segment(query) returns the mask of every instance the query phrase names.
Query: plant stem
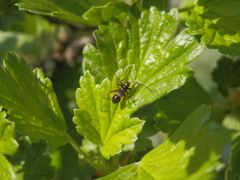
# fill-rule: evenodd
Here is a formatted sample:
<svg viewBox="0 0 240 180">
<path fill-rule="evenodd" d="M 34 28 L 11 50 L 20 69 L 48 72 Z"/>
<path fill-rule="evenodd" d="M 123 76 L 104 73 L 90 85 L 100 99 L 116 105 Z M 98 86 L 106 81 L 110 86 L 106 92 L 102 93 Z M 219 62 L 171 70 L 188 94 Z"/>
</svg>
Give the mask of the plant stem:
<svg viewBox="0 0 240 180">
<path fill-rule="evenodd" d="M 78 154 L 79 155 L 81 155 L 85 157 L 86 155 L 80 148 L 79 146 L 75 141 L 69 134 L 68 136 L 68 141 L 69 143 Z"/>
</svg>

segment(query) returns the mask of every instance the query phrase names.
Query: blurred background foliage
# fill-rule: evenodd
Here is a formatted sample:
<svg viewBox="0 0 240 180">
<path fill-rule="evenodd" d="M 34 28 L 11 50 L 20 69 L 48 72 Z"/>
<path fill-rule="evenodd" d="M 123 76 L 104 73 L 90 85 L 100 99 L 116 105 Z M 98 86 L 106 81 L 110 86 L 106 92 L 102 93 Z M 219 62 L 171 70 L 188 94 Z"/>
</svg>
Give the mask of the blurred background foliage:
<svg viewBox="0 0 240 180">
<path fill-rule="evenodd" d="M 97 23 L 101 22 L 115 16 L 124 17 L 124 13 L 122 14 L 113 5 L 111 11 L 105 11 L 104 7 L 95 8 L 100 5 L 104 5 L 110 1 L 98 0 L 97 1 L 57 0 L 46 1 L 42 0 L 0 0 L 0 62 L 7 51 L 13 51 L 24 58 L 31 67 L 41 67 L 44 71 L 46 75 L 52 79 L 61 107 L 68 122 L 68 131 L 78 141 L 82 139 L 76 133 L 75 128 L 72 122 L 73 109 L 76 105 L 75 100 L 75 91 L 78 86 L 79 77 L 82 75 L 82 51 L 84 46 L 88 43 L 94 44 L 93 32 L 97 27 Z M 209 104 L 213 106 L 214 112 L 211 119 L 223 125 L 234 133 L 230 154 L 228 153 L 223 156 L 223 160 L 228 161 L 228 166 L 225 174 L 231 179 L 240 178 L 239 171 L 240 163 L 239 159 L 240 129 L 240 62 L 238 57 L 225 57 L 216 50 L 206 48 L 203 53 L 190 65 L 194 72 L 194 77 L 187 82 L 184 86 L 179 89 L 174 91 L 150 105 L 139 110 L 136 114 L 136 116 L 146 120 L 144 128 L 134 146 L 124 147 L 125 151 L 122 155 L 121 160 L 121 164 L 123 165 L 140 160 L 143 155 L 154 147 L 163 142 L 166 137 L 172 133 L 191 112 L 201 104 Z M 26 179 L 37 178 L 38 171 L 49 166 L 54 167 L 55 171 L 49 167 L 44 175 L 45 179 L 56 177 L 60 179 L 90 179 L 98 174 L 91 169 L 85 162 L 79 161 L 76 153 L 68 144 L 58 150 L 48 149 L 43 141 L 36 144 L 29 144 L 28 140 L 20 136 L 20 147 L 17 154 L 10 160 L 16 167 L 16 169 L 27 168 L 34 168 L 35 174 L 24 174 Z M 192 7 L 193 1 L 161 0 L 163 1 L 149 0 L 141 0 L 142 7 L 147 8 L 154 5 L 160 9 L 170 9 L 176 7 Z M 185 8 L 184 13 L 180 14 L 181 20 L 180 28 L 186 27 L 183 20 L 186 18 Z M 90 17 L 95 13 L 99 13 L 103 16 L 93 22 Z M 38 155 L 36 167 L 31 165 L 31 161 Z M 25 156 L 26 151 L 30 151 L 33 155 L 29 157 Z M 125 0 L 129 5 L 133 4 L 135 0 Z M 50 151 L 51 157 L 43 154 Z M 48 11 L 43 10 L 45 6 L 49 6 Z M 21 171 L 18 171 L 18 177 L 22 176 Z M 125 9 L 129 8 L 125 6 L 119 6 Z M 117 3 L 121 1 L 112 1 L 110 2 Z M 25 160 L 25 165 L 20 163 Z M 130 150 L 134 150 L 134 155 Z M 218 177 L 222 180 L 222 175 Z M 110 13 L 109 17 L 105 15 Z M 83 18 L 85 16 L 89 21 Z M 41 151 L 37 150 L 39 146 Z"/>
</svg>

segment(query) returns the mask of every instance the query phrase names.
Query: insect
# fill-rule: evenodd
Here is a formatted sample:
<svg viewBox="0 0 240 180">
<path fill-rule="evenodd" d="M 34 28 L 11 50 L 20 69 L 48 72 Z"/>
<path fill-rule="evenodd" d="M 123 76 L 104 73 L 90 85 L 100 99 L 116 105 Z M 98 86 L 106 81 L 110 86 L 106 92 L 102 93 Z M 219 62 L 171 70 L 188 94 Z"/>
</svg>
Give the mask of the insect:
<svg viewBox="0 0 240 180">
<path fill-rule="evenodd" d="M 110 91 L 109 93 L 115 93 L 112 98 L 112 102 L 113 104 L 117 104 L 122 98 L 126 98 L 129 99 L 135 104 L 133 97 L 132 98 L 129 94 L 129 91 L 135 87 L 130 87 L 131 85 L 130 81 L 126 80 L 125 81 L 125 82 L 120 81 L 118 77 L 116 75 L 117 86 L 118 84 L 119 88 L 115 90 Z M 133 86 L 137 84 L 137 85 L 141 85 L 145 87 L 146 88 L 151 91 L 152 90 L 141 83 L 136 81 L 132 82 Z M 125 71 L 123 69 L 124 74 L 126 75 Z"/>
<path fill-rule="evenodd" d="M 115 92 L 115 94 L 112 98 L 112 102 L 113 104 L 117 104 L 123 97 L 127 97 L 128 98 L 133 102 L 134 102 L 131 96 L 130 98 L 128 95 L 128 90 L 132 89 L 130 87 L 130 83 L 131 82 L 127 81 L 124 83 L 123 84 L 120 80 L 118 83 L 119 87 L 119 89 L 111 91 L 110 93 Z"/>
</svg>

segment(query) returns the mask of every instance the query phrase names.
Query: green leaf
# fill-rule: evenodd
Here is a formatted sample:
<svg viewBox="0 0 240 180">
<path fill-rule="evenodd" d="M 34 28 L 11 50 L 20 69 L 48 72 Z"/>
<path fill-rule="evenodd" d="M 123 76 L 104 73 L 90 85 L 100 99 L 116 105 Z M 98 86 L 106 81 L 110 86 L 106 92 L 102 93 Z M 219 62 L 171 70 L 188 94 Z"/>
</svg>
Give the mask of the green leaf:
<svg viewBox="0 0 240 180">
<path fill-rule="evenodd" d="M 168 13 L 158 11 L 155 7 L 143 12 L 140 18 L 131 16 L 128 29 L 116 22 L 111 22 L 107 25 L 101 25 L 95 33 L 97 41 L 97 48 L 89 44 L 84 48 L 84 75 L 80 81 L 80 88 L 76 94 L 77 102 L 79 109 L 75 110 L 74 122 L 77 126 L 77 131 L 87 139 L 100 146 L 102 154 L 107 158 L 121 152 L 121 146 L 125 144 L 132 144 L 136 139 L 136 134 L 140 132 L 144 121 L 137 118 L 129 118 L 138 108 L 155 101 L 158 98 L 179 87 L 184 84 L 187 78 L 192 74 L 186 65 L 198 55 L 202 52 L 202 46 L 198 44 L 195 39 L 188 34 L 186 30 L 174 37 L 178 24 L 178 15 L 176 9 Z M 114 106 L 110 99 L 111 91 L 119 88 L 119 81 L 130 81 L 131 90 L 128 95 L 135 99 L 135 103 L 124 101 L 124 100 Z"/>
<path fill-rule="evenodd" d="M 195 79 L 189 79 L 184 86 L 170 93 L 169 94 L 158 101 L 156 103 L 158 110 L 154 118 L 157 122 L 158 127 L 162 130 L 162 126 L 167 125 L 166 129 L 164 129 L 168 131 L 166 132 L 173 132 L 187 117 L 192 111 L 198 107 L 203 104 L 211 104 L 211 100 L 209 96 L 205 90 L 197 83 Z"/>
<path fill-rule="evenodd" d="M 112 105 L 108 98 L 108 94 L 111 90 L 111 82 L 107 79 L 103 80 L 100 85 L 96 85 L 94 78 L 88 71 L 81 77 L 80 82 L 80 86 L 81 88 L 77 90 L 76 94 L 78 109 L 75 110 L 74 122 L 77 126 L 77 131 L 81 134 L 87 139 L 98 145 L 100 145 L 102 154 L 107 158 L 119 152 L 123 144 L 129 144 L 133 143 L 136 139 L 136 134 L 140 132 L 143 125 L 143 121 L 137 118 L 130 118 L 130 109 L 128 108 L 122 109 L 119 105 L 119 107 Z"/>
<path fill-rule="evenodd" d="M 223 122 L 223 126 L 227 128 L 228 129 L 234 130 L 238 132 L 239 131 L 240 133 L 240 115 L 236 113 L 231 113 L 229 114 L 228 114 L 224 117 Z"/>
<path fill-rule="evenodd" d="M 13 137 L 14 133 L 14 125 L 13 123 L 8 121 L 5 117 L 6 117 L 6 113 L 3 111 L 1 111 L 1 106 L 0 108 L 0 179 L 3 180 L 11 180 L 16 178 L 14 171 L 12 166 L 8 161 L 3 155 L 13 155 L 16 151 L 18 147 L 18 144 Z"/>
<path fill-rule="evenodd" d="M 23 169 L 24 173 L 24 179 L 29 180 L 35 179 L 36 180 L 40 180 L 44 179 L 45 180 L 49 180 L 53 179 L 54 175 L 54 168 L 50 165 L 51 161 L 51 159 L 47 153 L 46 155 L 46 150 L 47 146 L 45 142 L 41 141 L 40 142 L 32 144 L 30 148 L 28 149 L 27 150 L 25 156 L 27 159 L 25 160 Z"/>
<path fill-rule="evenodd" d="M 129 6 L 126 4 L 122 2 L 118 2 L 120 3 L 109 3 L 104 6 L 91 7 L 87 12 L 83 14 L 83 18 L 88 22 L 91 24 L 101 24 L 101 23 L 109 21 L 114 18 L 119 20 L 122 21 L 125 19 L 129 10 Z"/>
<path fill-rule="evenodd" d="M 101 6 L 106 4 L 109 2 L 114 2 L 117 0 L 96 0 L 98 1 L 86 0 L 82 1 L 76 0 L 67 0 L 69 1 L 61 0 L 20 0 L 17 4 L 20 10 L 23 10 L 36 14 L 49 16 L 64 20 L 71 23 L 80 24 L 85 23 L 83 24 L 88 24 L 90 23 L 83 19 L 83 14 L 89 9 L 94 6 Z"/>
<path fill-rule="evenodd" d="M 4 62 L 3 67 L 0 68 L 0 105 L 7 109 L 9 114 L 10 114 L 9 119 L 16 123 L 16 129 L 20 134 L 26 135 L 30 137 L 32 141 L 38 141 L 43 138 L 44 139 L 53 145 L 60 145 L 65 144 L 67 140 L 66 127 L 64 118 L 61 111 L 55 94 L 52 85 L 51 81 L 47 78 L 45 78 L 41 70 L 35 68 L 34 75 L 26 64 L 25 64 L 23 59 L 19 58 L 13 53 L 8 53 L 5 58 Z"/>
<path fill-rule="evenodd" d="M 0 29 L 6 30 L 10 28 L 11 26 L 17 22 L 18 22 L 23 19 L 23 15 L 14 4 L 15 2 L 16 4 L 17 0 L 1 0 L 0 3 Z"/>
<path fill-rule="evenodd" d="M 202 46 L 199 45 L 193 37 L 188 34 L 187 30 L 183 31 L 174 38 L 175 33 L 178 26 L 178 14 L 176 10 L 172 10 L 170 13 L 160 12 L 156 8 L 152 8 L 148 11 L 144 11 L 139 19 L 131 16 L 128 29 L 116 22 L 111 22 L 107 25 L 101 25 L 95 33 L 97 41 L 97 48 L 89 44 L 84 48 L 84 71 L 89 70 L 95 78 L 97 83 L 99 83 L 106 77 L 111 81 L 118 69 L 125 68 L 129 65 L 136 66 L 129 72 L 118 74 L 122 80 L 127 75 L 128 80 L 140 82 L 154 91 L 158 91 L 158 97 L 180 86 L 178 84 L 183 84 L 190 72 L 186 65 L 202 52 Z M 155 99 L 155 96 L 149 96 L 149 91 L 145 88 L 141 88 L 145 96 L 147 95 L 149 103 Z"/>
<path fill-rule="evenodd" d="M 240 61 L 238 60 L 234 61 L 230 58 L 226 57 L 222 57 L 218 62 L 218 66 L 214 69 L 212 74 L 213 76 L 213 80 L 218 84 L 218 88 L 221 93 L 226 96 L 230 94 L 229 93 L 232 88 L 236 88 L 240 86 Z"/>
<path fill-rule="evenodd" d="M 210 0 L 212 1 L 204 0 L 198 0 L 194 6 L 188 8 L 190 15 L 188 16 L 187 23 L 191 30 L 191 33 L 195 35 L 201 35 L 201 41 L 205 43 L 208 47 L 213 48 L 217 48 L 221 53 L 230 55 L 235 56 L 240 54 L 240 22 L 240 10 L 239 12 L 240 4 L 240 0 Z"/>
<path fill-rule="evenodd" d="M 3 180 L 12 180 L 16 179 L 16 175 L 15 174 L 12 166 L 8 161 L 3 155 L 0 155 L 0 179 Z"/>
<path fill-rule="evenodd" d="M 19 21 L 13 25 L 11 27 L 10 31 L 5 31 L 7 32 L 0 31 L 1 35 L 0 40 L 0 58 L 3 59 L 5 54 L 9 51 L 13 51 L 25 57 L 26 55 L 27 57 L 31 56 L 31 60 L 35 62 L 40 60 L 44 60 L 49 58 L 49 54 L 51 50 L 54 38 L 55 38 L 56 30 L 55 25 L 51 24 L 45 19 L 41 17 L 28 14 L 24 16 L 20 22 Z"/>
<path fill-rule="evenodd" d="M 171 92 L 154 103 L 141 109 L 139 113 L 141 114 L 140 117 L 148 114 L 147 121 L 154 119 L 156 123 L 155 126 L 160 130 L 168 133 L 172 133 L 187 117 L 192 111 L 198 107 L 203 104 L 210 104 L 212 103 L 210 98 L 206 91 L 197 83 L 195 79 L 190 78 L 183 86 L 176 90 Z M 146 110 L 145 114 L 141 113 Z M 151 112 L 147 111 L 151 109 Z"/>
<path fill-rule="evenodd" d="M 14 133 L 14 127 L 13 123 L 12 123 L 5 119 L 6 115 L 7 114 L 3 111 L 1 112 L 0 110 L 0 154 L 11 155 L 15 153 L 18 147 L 18 144 L 13 137 Z"/>
<path fill-rule="evenodd" d="M 129 179 L 157 179 L 161 180 L 174 179 L 213 179 L 215 171 L 222 167 L 219 161 L 222 149 L 229 139 L 229 133 L 224 129 L 214 123 L 206 123 L 210 116 L 210 107 L 203 105 L 195 110 L 181 125 L 171 137 L 162 144 L 144 156 L 141 161 L 124 167 L 109 175 L 100 179 Z"/>
<path fill-rule="evenodd" d="M 39 180 L 48 180 L 53 179 L 55 171 L 54 170 L 53 166 L 50 165 L 51 161 L 51 159 L 49 155 L 49 150 L 46 143 L 42 140 L 36 143 L 31 143 L 29 139 L 30 138 L 24 138 L 22 137 L 18 139 L 19 145 L 20 145 L 17 152 L 10 160 L 15 167 L 16 172 L 18 177 L 20 173 L 25 180 L 30 180 L 34 179 Z"/>
<path fill-rule="evenodd" d="M 240 135 L 239 135 L 233 140 L 232 144 L 230 157 L 229 162 L 229 163 L 228 167 L 225 173 L 226 180 L 236 180 L 240 179 L 240 162 L 239 164 L 240 160 Z"/>
</svg>

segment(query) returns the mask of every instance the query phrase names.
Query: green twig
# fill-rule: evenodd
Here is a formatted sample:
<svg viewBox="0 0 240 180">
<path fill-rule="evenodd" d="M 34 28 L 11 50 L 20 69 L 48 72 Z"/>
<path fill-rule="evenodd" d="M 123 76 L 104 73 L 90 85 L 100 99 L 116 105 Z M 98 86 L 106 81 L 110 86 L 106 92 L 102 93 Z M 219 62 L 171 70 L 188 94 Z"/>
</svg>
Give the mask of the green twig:
<svg viewBox="0 0 240 180">
<path fill-rule="evenodd" d="M 86 156 L 85 152 L 82 151 L 80 147 L 71 136 L 68 135 L 68 141 L 69 143 L 78 154 L 78 155 L 82 155 L 82 156 L 86 157 Z"/>
</svg>

